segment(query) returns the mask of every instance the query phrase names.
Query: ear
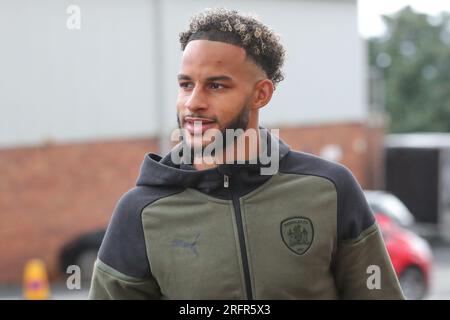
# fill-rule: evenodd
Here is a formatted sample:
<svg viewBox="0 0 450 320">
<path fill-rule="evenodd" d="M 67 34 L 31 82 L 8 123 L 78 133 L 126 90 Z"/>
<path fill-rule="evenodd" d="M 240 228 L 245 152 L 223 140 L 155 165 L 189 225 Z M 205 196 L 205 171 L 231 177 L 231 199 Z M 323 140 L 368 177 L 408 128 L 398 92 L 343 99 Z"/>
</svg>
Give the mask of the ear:
<svg viewBox="0 0 450 320">
<path fill-rule="evenodd" d="M 254 88 L 254 92 L 253 96 L 251 109 L 255 110 L 263 107 L 268 104 L 272 97 L 274 90 L 274 86 L 272 81 L 268 79 L 262 79 L 264 80 L 260 80 L 255 84 Z"/>
</svg>

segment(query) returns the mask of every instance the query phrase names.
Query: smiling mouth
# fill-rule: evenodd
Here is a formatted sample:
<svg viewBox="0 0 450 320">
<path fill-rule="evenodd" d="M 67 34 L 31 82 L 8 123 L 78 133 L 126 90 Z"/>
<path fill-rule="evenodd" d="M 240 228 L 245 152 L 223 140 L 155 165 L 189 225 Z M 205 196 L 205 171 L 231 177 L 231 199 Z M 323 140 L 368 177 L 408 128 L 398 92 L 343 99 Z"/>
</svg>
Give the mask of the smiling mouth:
<svg viewBox="0 0 450 320">
<path fill-rule="evenodd" d="M 212 128 L 215 125 L 216 121 L 210 119 L 194 117 L 185 117 L 184 120 L 184 126 L 187 131 L 191 134 L 193 134 L 197 132 L 202 133 L 203 133 L 208 129 Z"/>
<path fill-rule="evenodd" d="M 205 123 L 205 124 L 215 122 L 215 121 L 210 119 L 197 117 L 186 117 L 184 118 L 185 122 L 186 122 L 194 124 L 194 122 L 201 122 L 202 124 Z"/>
</svg>

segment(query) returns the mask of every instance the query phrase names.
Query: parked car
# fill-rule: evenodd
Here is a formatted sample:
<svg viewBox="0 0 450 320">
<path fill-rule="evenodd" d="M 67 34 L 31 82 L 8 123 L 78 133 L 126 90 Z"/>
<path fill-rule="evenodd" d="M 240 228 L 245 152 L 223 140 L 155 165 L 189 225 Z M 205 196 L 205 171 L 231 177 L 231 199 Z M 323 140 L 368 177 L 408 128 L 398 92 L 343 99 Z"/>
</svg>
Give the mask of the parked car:
<svg viewBox="0 0 450 320">
<path fill-rule="evenodd" d="M 411 299 L 423 299 L 429 291 L 430 285 L 430 277 L 433 257 L 431 249 L 427 241 L 416 234 L 412 230 L 414 226 L 414 217 L 408 209 L 398 198 L 391 194 L 383 191 L 365 191 L 366 197 L 373 212 L 382 232 L 386 247 L 406 298 Z"/>
<path fill-rule="evenodd" d="M 93 267 L 102 241 L 106 230 L 101 229 L 89 233 L 83 234 L 71 241 L 62 248 L 59 258 L 61 271 L 66 274 L 67 267 L 71 265 L 76 265 L 80 267 L 81 273 L 81 281 L 89 282 L 92 276 Z"/>
<path fill-rule="evenodd" d="M 389 217 L 398 224 L 403 227 L 410 229 L 414 226 L 415 221 L 414 217 L 407 207 L 403 203 L 403 202 L 394 195 L 388 192 L 379 190 L 366 190 L 365 193 L 366 198 L 371 208 L 374 213 L 381 213 Z"/>
</svg>

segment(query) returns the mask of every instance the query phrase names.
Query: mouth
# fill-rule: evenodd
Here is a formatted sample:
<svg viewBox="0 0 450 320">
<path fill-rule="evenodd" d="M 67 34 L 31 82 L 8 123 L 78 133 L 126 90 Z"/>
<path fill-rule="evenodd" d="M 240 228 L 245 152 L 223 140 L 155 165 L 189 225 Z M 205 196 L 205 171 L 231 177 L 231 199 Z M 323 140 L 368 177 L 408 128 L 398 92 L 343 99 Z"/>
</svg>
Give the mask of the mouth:
<svg viewBox="0 0 450 320">
<path fill-rule="evenodd" d="M 202 134 L 207 130 L 213 127 L 216 123 L 216 121 L 209 119 L 205 118 L 193 117 L 185 117 L 184 120 L 184 127 L 191 135 L 198 134 Z"/>
</svg>

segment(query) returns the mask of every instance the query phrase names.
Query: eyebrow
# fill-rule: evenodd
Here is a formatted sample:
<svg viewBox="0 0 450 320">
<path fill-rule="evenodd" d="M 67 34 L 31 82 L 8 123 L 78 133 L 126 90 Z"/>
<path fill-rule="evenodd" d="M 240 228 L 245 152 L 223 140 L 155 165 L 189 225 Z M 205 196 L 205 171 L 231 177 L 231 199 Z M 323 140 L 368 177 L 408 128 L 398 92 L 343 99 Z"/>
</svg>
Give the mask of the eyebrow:
<svg viewBox="0 0 450 320">
<path fill-rule="evenodd" d="M 206 78 L 207 83 L 208 82 L 219 81 L 232 81 L 232 78 L 228 76 L 224 75 L 221 75 L 217 76 L 213 76 Z M 193 79 L 189 76 L 184 74 L 179 74 L 178 76 L 178 80 L 191 80 Z"/>
</svg>

